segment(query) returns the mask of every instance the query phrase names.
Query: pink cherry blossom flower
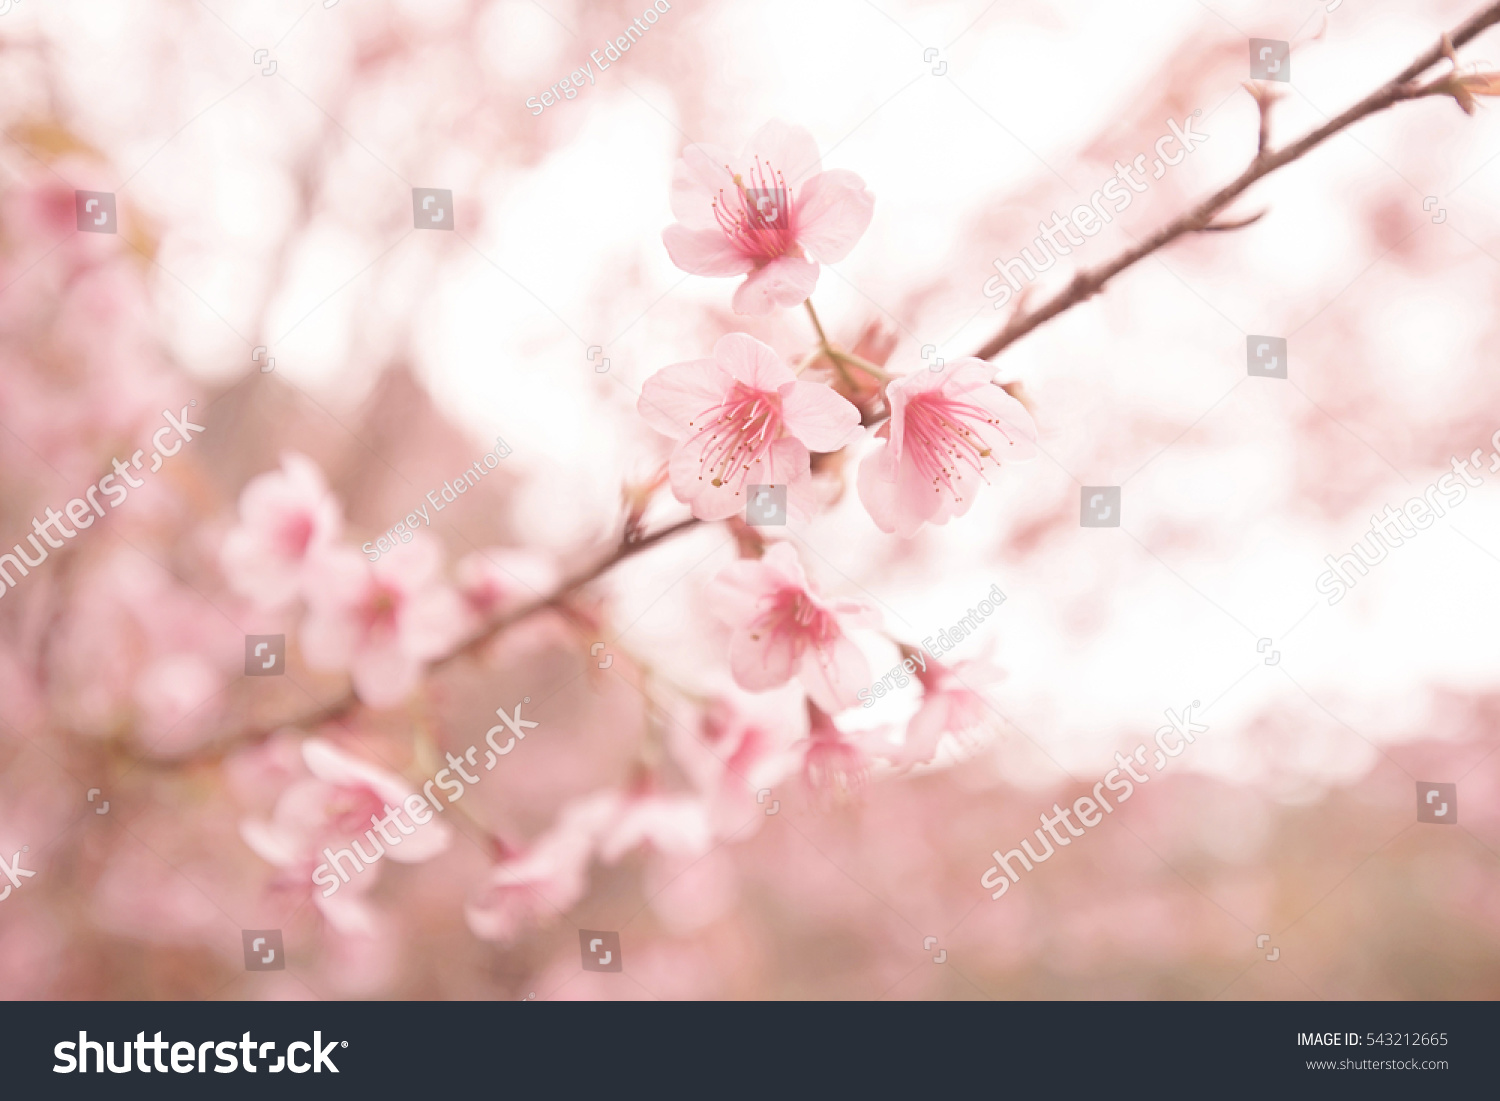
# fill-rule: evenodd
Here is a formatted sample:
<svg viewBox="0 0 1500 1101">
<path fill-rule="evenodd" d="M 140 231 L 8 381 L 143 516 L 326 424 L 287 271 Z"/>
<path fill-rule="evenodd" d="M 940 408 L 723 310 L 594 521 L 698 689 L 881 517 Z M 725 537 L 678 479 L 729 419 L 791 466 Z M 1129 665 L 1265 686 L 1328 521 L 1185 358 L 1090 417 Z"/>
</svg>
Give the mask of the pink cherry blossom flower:
<svg viewBox="0 0 1500 1101">
<path fill-rule="evenodd" d="M 415 791 L 402 777 L 354 757 L 327 740 L 314 737 L 303 742 L 300 753 L 309 775 L 293 782 L 278 799 L 269 821 L 248 818 L 239 826 L 242 839 L 258 855 L 281 870 L 275 885 L 296 890 L 312 888 L 312 874 L 325 859 L 322 848 L 347 849 L 355 842 L 396 862 L 415 863 L 428 861 L 446 849 L 452 836 L 449 827 L 435 819 L 413 826 L 414 833 L 399 832 L 399 844 L 383 845 L 370 818 L 382 819 Z M 374 929 L 372 916 L 360 895 L 369 890 L 378 875 L 378 864 L 368 864 L 328 897 L 314 890 L 312 898 L 331 925 L 342 930 L 369 933 Z"/>
<path fill-rule="evenodd" d="M 644 845 L 671 856 L 700 856 L 710 848 L 712 833 L 707 809 L 701 800 L 692 796 L 663 794 L 646 791 L 626 797 L 615 819 L 601 834 L 599 856 L 607 863 L 616 863 L 629 851 Z"/>
<path fill-rule="evenodd" d="M 690 145 L 675 169 L 670 203 L 678 222 L 665 230 L 662 237 L 673 263 L 686 272 L 707 276 L 750 275 L 734 294 L 733 309 L 740 314 L 760 315 L 805 301 L 816 285 L 820 263 L 836 263 L 847 255 L 871 221 L 874 199 L 858 175 L 844 170 L 821 171 L 820 155 L 812 135 L 803 128 L 772 120 L 751 138 L 743 155 L 737 158 L 712 145 Z"/>
<path fill-rule="evenodd" d="M 878 613 L 862 602 L 845 599 L 825 601 L 814 594 L 792 547 L 784 542 L 770 547 L 760 560 L 741 560 L 720 571 L 707 591 L 716 614 L 731 626 L 730 661 L 733 678 L 742 688 L 763 692 L 798 676 L 810 698 L 826 711 L 835 712 L 855 705 L 857 691 L 871 681 L 868 663 L 861 651 L 844 633 L 847 626 L 878 626 Z"/>
<path fill-rule="evenodd" d="M 924 522 L 942 524 L 969 511 L 985 477 L 986 464 L 998 469 L 1002 460 L 1024 460 L 1035 455 L 1036 427 L 1023 405 L 1000 387 L 990 384 L 996 369 L 992 364 L 975 358 L 964 358 L 945 363 L 939 370 L 921 370 L 889 384 L 886 394 L 892 417 L 875 434 L 886 441 L 861 462 L 858 483 L 860 498 L 880 529 L 909 539 Z"/>
<path fill-rule="evenodd" d="M 261 474 L 247 484 L 239 500 L 240 523 L 226 535 L 221 554 L 222 567 L 233 590 L 267 607 L 281 606 L 296 597 L 302 589 L 304 568 L 311 557 L 338 537 L 343 519 L 337 499 L 329 490 L 316 463 L 298 453 L 283 454 L 281 470 Z"/>
<path fill-rule="evenodd" d="M 770 347 L 744 333 L 730 333 L 717 341 L 712 358 L 671 365 L 655 373 L 643 386 L 637 409 L 653 428 L 678 440 L 668 466 L 672 489 L 678 499 L 691 505 L 693 514 L 701 520 L 722 520 L 744 510 L 746 484 L 788 486 L 788 505 L 804 516 L 811 510 L 809 450 L 825 452 L 839 449 L 859 435 L 859 410 L 827 386 L 799 380 Z"/>
<path fill-rule="evenodd" d="M 356 694 L 370 707 L 389 707 L 401 701 L 415 685 L 426 662 L 445 653 L 463 631 L 465 610 L 461 598 L 441 580 L 441 553 L 435 542 L 422 539 L 396 547 L 373 564 L 352 548 L 341 547 L 325 552 L 309 565 L 308 612 L 300 637 L 303 658 L 315 669 L 350 672 Z"/>
<path fill-rule="evenodd" d="M 458 562 L 455 571 L 460 591 L 471 612 L 479 619 L 485 619 L 500 611 L 538 599 L 555 588 L 559 580 L 556 566 L 550 557 L 528 549 L 493 547 L 472 552 Z"/>
<path fill-rule="evenodd" d="M 995 713 L 980 694 L 981 690 L 1001 679 L 1004 673 L 983 661 L 962 661 L 950 668 L 929 657 L 926 669 L 914 673 L 923 685 L 923 703 L 907 725 L 904 744 L 898 746 L 882 745 L 874 752 L 898 767 L 929 762 L 937 755 L 940 742 L 949 735 L 965 748 L 970 748 L 995 722 Z"/>
<path fill-rule="evenodd" d="M 869 734 L 856 736 L 847 735 L 836 727 L 831 717 L 820 708 L 810 703 L 808 709 L 810 721 L 808 740 L 803 744 L 804 756 L 803 776 L 807 783 L 816 791 L 842 798 L 854 793 L 868 781 L 870 773 L 870 758 L 862 743 L 870 738 Z"/>
<path fill-rule="evenodd" d="M 562 809 L 554 826 L 523 852 L 497 862 L 465 909 L 465 918 L 473 934 L 485 940 L 511 942 L 531 926 L 543 924 L 566 912 L 582 898 L 587 888 L 589 864 L 600 835 L 619 812 L 622 796 L 612 789 L 572 801 Z"/>
</svg>

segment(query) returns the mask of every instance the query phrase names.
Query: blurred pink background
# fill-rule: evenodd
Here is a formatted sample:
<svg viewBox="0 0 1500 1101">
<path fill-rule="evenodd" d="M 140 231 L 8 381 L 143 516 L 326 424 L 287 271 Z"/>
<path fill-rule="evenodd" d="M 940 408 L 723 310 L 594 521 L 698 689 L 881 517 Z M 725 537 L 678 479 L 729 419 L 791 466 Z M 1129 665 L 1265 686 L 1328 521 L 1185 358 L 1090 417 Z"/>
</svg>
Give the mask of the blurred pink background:
<svg viewBox="0 0 1500 1101">
<path fill-rule="evenodd" d="M 132 0 L 114 4 L 24 1 L 0 17 L 0 543 L 7 547 L 126 458 L 188 401 L 205 429 L 114 512 L 0 597 L 0 856 L 27 846 L 28 879 L 0 904 L 0 994 L 13 998 L 1494 998 L 1500 988 L 1500 489 L 1494 476 L 1330 606 L 1313 584 L 1388 504 L 1401 507 L 1500 429 L 1494 305 L 1500 290 L 1500 114 L 1433 98 L 1380 113 L 1260 183 L 1231 210 L 1263 221 L 1172 245 L 998 357 L 999 379 L 1025 387 L 1042 454 L 1004 469 L 965 516 L 904 541 L 875 527 L 851 485 L 864 440 L 829 474 L 849 487 L 824 513 L 786 534 L 822 594 L 867 600 L 908 643 L 950 627 L 996 583 L 1009 598 L 952 656 L 999 666 L 982 728 L 910 772 L 879 766 L 847 796 L 808 783 L 800 687 L 749 695 L 730 678 L 727 629 L 706 612 L 705 588 L 739 553 L 744 529 L 709 523 L 652 548 L 378 708 L 359 707 L 331 723 L 282 724 L 343 696 L 350 678 L 307 664 L 300 604 L 267 610 L 230 584 L 222 558 L 246 485 L 295 451 L 317 464 L 352 547 L 378 537 L 502 438 L 513 451 L 418 538 L 431 597 L 468 601 L 449 626 L 520 604 L 610 553 L 626 514 L 621 488 L 649 484 L 670 449 L 635 409 L 645 379 L 744 330 L 795 362 L 816 346 L 802 310 L 745 318 L 729 312 L 731 283 L 678 271 L 662 246 L 674 162 L 692 141 L 738 149 L 769 118 L 807 127 L 828 167 L 856 171 L 876 197 L 873 222 L 846 261 L 824 266 L 813 297 L 829 337 L 849 348 L 874 325 L 897 373 L 972 353 L 1006 321 L 980 288 L 1057 211 L 1065 214 L 1188 115 L 1210 139 L 1036 284 L 1031 305 L 1237 174 L 1256 151 L 1246 38 L 1292 40 L 1292 79 L 1272 118 L 1275 143 L 1298 137 L 1385 81 L 1478 5 L 1450 2 L 1052 4 L 679 1 L 582 92 L 535 115 L 526 106 L 639 16 L 644 4 L 516 0 Z M 526 696 L 532 735 L 468 792 L 443 853 L 415 864 L 386 860 L 330 914 L 305 876 L 245 839 L 309 773 L 298 746 L 314 736 L 417 787 Z M 980 877 L 1058 801 L 1071 802 L 1191 700 L 1211 729 L 1118 812 L 992 901 Z M 552 865 L 573 816 L 644 799 L 639 838 Z M 922 698 L 916 683 L 838 721 L 846 732 L 906 724 Z M 287 676 L 242 677 L 244 635 L 285 633 Z M 452 190 L 455 232 L 413 231 L 411 188 Z M 283 929 L 286 970 L 245 972 L 242 929 Z M 1079 527 L 1080 486 L 1122 486 L 1120 528 Z M 118 234 L 76 232 L 75 189 L 116 195 Z M 1250 334 L 1288 338 L 1287 380 L 1246 377 Z M 1416 823 L 1417 783 L 1457 783 L 1456 827 Z M 582 970 L 578 929 L 619 932 L 623 972 Z M 538 852 L 537 893 L 495 900 L 496 868 Z M 662 490 L 641 518 L 653 530 L 688 515 Z M 861 637 L 874 677 L 900 660 L 894 643 Z M 1495 30 L 1460 54 L 1500 57 Z"/>
</svg>

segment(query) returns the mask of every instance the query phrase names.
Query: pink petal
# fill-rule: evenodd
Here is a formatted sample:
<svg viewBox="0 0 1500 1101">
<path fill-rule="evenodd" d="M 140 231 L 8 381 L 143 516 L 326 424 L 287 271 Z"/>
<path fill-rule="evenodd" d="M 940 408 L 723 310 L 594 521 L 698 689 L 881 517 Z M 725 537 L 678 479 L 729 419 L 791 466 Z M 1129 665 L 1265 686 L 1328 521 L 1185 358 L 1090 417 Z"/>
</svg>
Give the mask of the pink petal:
<svg viewBox="0 0 1500 1101">
<path fill-rule="evenodd" d="M 803 381 L 796 381 L 781 390 L 783 416 L 787 430 L 803 442 L 811 451 L 832 452 L 850 443 L 859 435 L 861 417 L 857 408 L 827 385 Z"/>
<path fill-rule="evenodd" d="M 755 258 L 743 252 L 717 227 L 706 229 L 690 229 L 680 225 L 671 225 L 663 231 L 662 238 L 672 262 L 683 271 L 703 276 L 733 276 L 751 271 L 756 263 Z"/>
<path fill-rule="evenodd" d="M 684 149 L 681 159 L 674 168 L 670 199 L 672 211 L 678 222 L 690 230 L 717 229 L 718 225 L 711 204 L 722 188 L 730 196 L 737 194 L 732 175 L 726 167 L 732 159 L 727 151 L 711 145 L 695 144 Z"/>
<path fill-rule="evenodd" d="M 735 680 L 742 688 L 753 691 L 763 691 L 787 683 L 796 672 L 798 658 L 792 636 L 782 631 L 758 630 L 752 627 L 736 631 L 730 642 L 730 667 Z"/>
<path fill-rule="evenodd" d="M 400 643 L 405 655 L 420 661 L 430 661 L 443 655 L 458 642 L 463 626 L 465 606 L 458 594 L 446 584 L 436 583 L 413 595 L 399 614 Z"/>
<path fill-rule="evenodd" d="M 896 465 L 896 533 L 903 538 L 912 538 L 924 522 L 943 524 L 955 514 L 962 515 L 971 505 L 981 483 L 975 475 L 964 478 L 962 471 L 955 473 L 954 479 L 960 486 L 965 498 L 961 505 L 955 502 L 954 496 L 944 487 L 935 487 L 928 478 L 924 477 L 910 456 L 904 456 Z"/>
<path fill-rule="evenodd" d="M 604 863 L 615 863 L 628 852 L 640 845 L 648 844 L 665 854 L 700 856 L 711 845 L 711 829 L 706 811 L 701 801 L 685 796 L 649 796 L 636 800 L 600 844 L 599 854 Z"/>
<path fill-rule="evenodd" d="M 829 607 L 837 614 L 841 624 L 845 629 L 855 626 L 879 629 L 883 624 L 883 616 L 877 607 L 861 600 L 849 598 L 839 598 L 829 603 Z"/>
<path fill-rule="evenodd" d="M 803 658 L 800 671 L 800 679 L 811 700 L 825 711 L 832 714 L 854 706 L 859 702 L 856 693 L 869 685 L 871 679 L 869 665 L 863 654 L 853 642 L 841 634 L 825 648 L 808 650 Z"/>
<path fill-rule="evenodd" d="M 761 602 L 774 594 L 779 586 L 776 574 L 761 561 L 743 558 L 722 569 L 705 589 L 705 598 L 711 613 L 732 627 L 745 627 L 758 618 L 763 610 Z"/>
<path fill-rule="evenodd" d="M 250 849 L 267 862 L 280 867 L 292 865 L 304 855 L 303 848 L 289 832 L 278 828 L 275 824 L 253 819 L 241 821 L 239 833 L 242 839 Z"/>
<path fill-rule="evenodd" d="M 701 359 L 664 367 L 653 375 L 643 384 L 637 407 L 640 414 L 657 431 L 674 438 L 682 438 L 696 432 L 702 425 L 694 426 L 692 422 L 718 407 L 731 384 L 731 376 L 712 359 Z"/>
<path fill-rule="evenodd" d="M 359 629 L 351 613 L 343 608 L 315 608 L 308 612 L 301 625 L 298 640 L 303 660 L 312 669 L 329 672 L 341 672 L 349 668 L 358 641 Z"/>
<path fill-rule="evenodd" d="M 401 834 L 401 843 L 396 846 L 387 846 L 387 856 L 394 861 L 404 863 L 419 863 L 432 859 L 447 849 L 451 839 L 451 829 L 437 820 L 431 820 L 418 826 L 404 811 L 400 818 L 415 825 L 415 832 L 411 834 Z M 394 831 L 400 833 L 399 827 Z M 393 809 L 397 806 L 392 802 Z"/>
<path fill-rule="evenodd" d="M 320 893 L 314 895 L 314 902 L 330 926 L 342 933 L 374 935 L 378 925 L 374 911 L 369 904 L 349 889 L 352 884 L 367 879 L 373 881 L 373 868 L 367 868 L 365 872 L 355 875 L 350 884 L 343 885 L 343 889 L 327 898 L 322 897 Z"/>
<path fill-rule="evenodd" d="M 311 737 L 302 744 L 303 761 L 317 778 L 337 787 L 366 788 L 374 792 L 382 800 L 393 805 L 410 793 L 410 789 L 403 780 L 394 774 L 358 759 L 323 738 Z"/>
<path fill-rule="evenodd" d="M 398 639 L 393 638 L 378 644 L 363 647 L 357 656 L 350 672 L 353 687 L 360 700 L 373 709 L 383 709 L 393 707 L 401 703 L 417 684 L 421 670 L 421 662 L 405 653 L 401 647 Z"/>
<path fill-rule="evenodd" d="M 834 263 L 844 259 L 868 227 L 873 215 L 874 197 L 859 176 L 844 170 L 833 170 L 813 177 L 802 186 L 796 201 L 797 241 L 812 258 L 822 263 Z"/>
<path fill-rule="evenodd" d="M 796 376 L 770 346 L 744 333 L 728 333 L 716 342 L 713 353 L 715 362 L 736 380 L 754 389 L 775 393 L 785 386 L 796 381 Z"/>
<path fill-rule="evenodd" d="M 774 580 L 775 588 L 792 587 L 806 591 L 810 591 L 807 577 L 794 548 L 788 543 L 781 542 L 771 545 L 764 553 L 760 561 Z"/>
<path fill-rule="evenodd" d="M 908 724 L 904 743 L 898 747 L 892 746 L 879 753 L 897 765 L 908 765 L 930 761 L 936 754 L 939 742 L 949 726 L 949 713 L 952 705 L 946 695 L 941 693 L 925 700 Z"/>
<path fill-rule="evenodd" d="M 788 124 L 780 120 L 771 120 L 759 129 L 749 140 L 739 166 L 743 172 L 751 167 L 755 159 L 781 173 L 789 187 L 795 186 L 798 181 L 820 172 L 821 162 L 817 144 L 812 134 L 803 127 Z"/>
<path fill-rule="evenodd" d="M 777 307 L 789 307 L 798 305 L 810 295 L 816 286 L 818 271 L 817 265 L 796 257 L 781 257 L 752 273 L 736 291 L 732 301 L 734 311 L 742 315 L 759 316 L 771 313 Z"/>
<path fill-rule="evenodd" d="M 865 457 L 860 463 L 857 485 L 859 497 L 875 524 L 884 532 L 895 533 L 896 527 L 897 501 L 895 467 L 891 445 L 883 441 L 876 450 Z"/>
</svg>

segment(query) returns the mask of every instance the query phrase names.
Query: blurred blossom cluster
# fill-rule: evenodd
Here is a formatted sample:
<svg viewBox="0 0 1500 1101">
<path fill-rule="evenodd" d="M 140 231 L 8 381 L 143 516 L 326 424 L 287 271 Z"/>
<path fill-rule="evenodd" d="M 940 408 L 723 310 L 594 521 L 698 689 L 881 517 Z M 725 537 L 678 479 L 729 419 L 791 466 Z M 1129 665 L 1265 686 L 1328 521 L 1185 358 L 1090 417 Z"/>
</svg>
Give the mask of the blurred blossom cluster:
<svg viewBox="0 0 1500 1101">
<path fill-rule="evenodd" d="M 1257 103 L 1239 87 L 1244 43 L 1193 5 L 1147 32 L 1100 4 L 1079 15 L 967 5 L 772 5 L 818 48 L 764 30 L 764 4 L 679 4 L 566 111 L 528 111 L 525 99 L 640 12 L 624 0 L 180 8 L 160 1 L 156 16 L 83 31 L 79 6 L 8 16 L 0 212 L 0 554 L 51 504 L 78 496 L 190 400 L 204 435 L 0 601 L 0 855 L 27 845 L 36 876 L 0 906 L 0 995 L 12 997 L 1398 997 L 1493 996 L 1500 982 L 1500 683 L 1495 670 L 1500 497 L 1477 491 L 1454 536 L 1430 536 L 1330 610 L 1312 581 L 1365 515 L 1500 420 L 1500 384 L 1485 365 L 1499 278 L 1497 123 L 1420 103 L 1368 130 L 1259 196 L 1278 213 L 1250 229 L 1188 240 L 993 361 L 962 354 L 994 335 L 986 274 L 1080 183 L 1197 110 L 1216 139 L 1106 228 L 1091 256 L 1127 246 L 1253 150 Z M 980 882 L 992 858 L 1185 698 L 1214 714 L 1193 755 L 996 903 Z M 1350 11 L 1340 57 L 1311 46 L 1307 100 L 1339 107 L 1465 9 L 1412 15 L 1395 28 Z M 1130 33 L 1153 44 L 1098 88 L 1037 96 L 1026 53 L 1080 50 L 1094 73 Z M 1460 831 L 1414 826 L 1412 781 L 1459 782 Z M 1285 331 L 1293 349 L 1288 380 L 1245 379 L 1245 333 Z M 1122 486 L 1123 528 L 1079 529 L 1079 486 Z M 287 969 L 246 975 L 240 929 L 284 929 Z M 624 971 L 581 972 L 577 928 L 619 931 Z M 411 188 L 452 187 L 451 233 L 411 229 Z M 118 233 L 78 232 L 74 193 L 114 193 Z M 1456 183 L 1446 233 L 1382 161 L 1397 161 L 1425 194 Z M 942 77 L 925 75 L 905 26 L 954 44 Z M 247 637 L 285 639 L 276 676 L 249 675 Z M 329 855 L 380 839 L 358 874 L 327 878 Z M 782 523 L 747 522 L 756 490 L 785 491 Z M 1466 111 L 1489 87 L 1472 75 L 1457 82 Z M 274 41 L 274 75 L 247 59 Z M 1059 269 L 1017 298 L 1066 285 Z"/>
</svg>

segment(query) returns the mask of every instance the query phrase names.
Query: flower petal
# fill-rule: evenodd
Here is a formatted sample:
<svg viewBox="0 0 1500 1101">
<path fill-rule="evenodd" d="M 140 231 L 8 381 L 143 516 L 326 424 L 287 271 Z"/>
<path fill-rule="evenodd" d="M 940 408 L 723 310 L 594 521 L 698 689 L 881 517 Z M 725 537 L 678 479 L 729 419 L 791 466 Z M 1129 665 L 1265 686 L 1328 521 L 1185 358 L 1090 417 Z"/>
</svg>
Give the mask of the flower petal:
<svg viewBox="0 0 1500 1101">
<path fill-rule="evenodd" d="M 430 820 L 424 824 L 416 825 L 413 834 L 403 835 L 399 845 L 387 847 L 387 855 L 394 861 L 404 863 L 419 863 L 432 859 L 447 849 L 451 839 L 451 829 L 437 820 Z"/>
<path fill-rule="evenodd" d="M 724 335 L 715 343 L 714 360 L 726 373 L 747 386 L 769 393 L 775 393 L 796 380 L 796 376 L 771 347 L 746 333 L 737 332 Z"/>
<path fill-rule="evenodd" d="M 701 426 L 692 422 L 719 407 L 733 379 L 712 359 L 701 359 L 667 366 L 648 378 L 642 387 L 637 407 L 640 414 L 658 432 L 679 439 L 695 433 Z"/>
<path fill-rule="evenodd" d="M 331 742 L 319 737 L 311 737 L 302 743 L 302 757 L 309 770 L 320 780 L 340 788 L 368 788 L 385 802 L 397 803 L 410 793 L 410 788 L 398 776 L 350 755 Z"/>
<path fill-rule="evenodd" d="M 764 691 L 787 683 L 797 671 L 798 654 L 793 636 L 784 631 L 758 630 L 753 626 L 737 630 L 731 638 L 729 657 L 732 675 L 741 687 L 751 691 Z"/>
<path fill-rule="evenodd" d="M 722 188 L 731 196 L 737 193 L 728 166 L 731 158 L 727 151 L 713 145 L 695 144 L 685 148 L 681 158 L 674 168 L 670 200 L 673 215 L 689 230 L 718 229 L 712 205 Z"/>
<path fill-rule="evenodd" d="M 662 238 L 672 262 L 683 271 L 702 276 L 732 276 L 747 273 L 755 267 L 755 258 L 745 253 L 719 228 L 691 229 L 681 225 L 670 225 L 663 231 Z"/>
<path fill-rule="evenodd" d="M 830 715 L 852 707 L 858 702 L 857 691 L 869 685 L 871 679 L 868 662 L 857 646 L 842 633 L 822 648 L 810 648 L 803 657 L 799 677 L 811 700 Z"/>
<path fill-rule="evenodd" d="M 742 172 L 753 168 L 755 160 L 781 174 L 789 187 L 794 187 L 797 182 L 821 171 L 821 160 L 816 141 L 808 129 L 772 119 L 759 129 L 749 140 L 739 166 Z"/>
<path fill-rule="evenodd" d="M 832 452 L 848 444 L 858 437 L 861 417 L 857 408 L 827 385 L 799 380 L 781 390 L 783 416 L 787 430 L 803 442 L 811 451 Z"/>
<path fill-rule="evenodd" d="M 733 627 L 746 627 L 762 614 L 765 602 L 774 594 L 779 585 L 775 572 L 767 567 L 763 560 L 741 559 L 723 568 L 706 588 L 704 594 L 710 613 Z"/>
<path fill-rule="evenodd" d="M 873 215 L 874 197 L 859 176 L 846 170 L 834 170 L 812 177 L 802 186 L 796 201 L 796 234 L 798 242 L 811 257 L 822 263 L 835 263 L 845 258 L 868 227 Z"/>
<path fill-rule="evenodd" d="M 736 291 L 732 301 L 734 311 L 742 315 L 759 316 L 771 313 L 777 307 L 797 306 L 810 295 L 816 286 L 818 271 L 817 265 L 799 257 L 782 257 L 751 273 L 749 277 Z"/>
<path fill-rule="evenodd" d="M 887 442 L 882 442 L 877 449 L 865 457 L 860 464 L 857 483 L 858 496 L 878 528 L 887 533 L 895 533 L 897 504 L 895 466 L 891 445 Z"/>
</svg>

